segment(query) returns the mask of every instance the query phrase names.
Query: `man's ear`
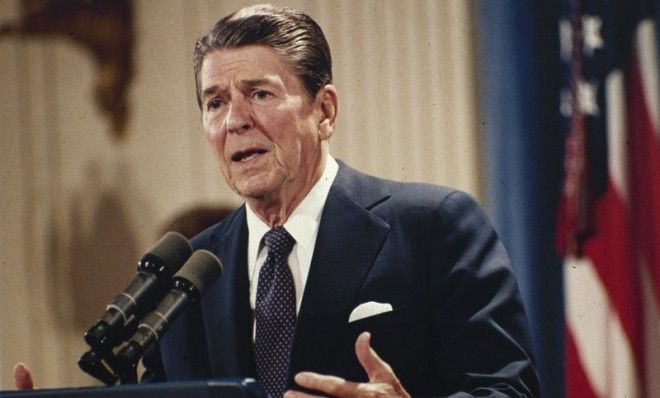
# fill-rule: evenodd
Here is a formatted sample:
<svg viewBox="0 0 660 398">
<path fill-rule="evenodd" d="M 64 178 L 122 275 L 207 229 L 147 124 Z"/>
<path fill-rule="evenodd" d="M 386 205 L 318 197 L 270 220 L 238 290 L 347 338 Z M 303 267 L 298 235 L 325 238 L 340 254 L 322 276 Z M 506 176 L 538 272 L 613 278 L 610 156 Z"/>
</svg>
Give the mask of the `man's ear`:
<svg viewBox="0 0 660 398">
<path fill-rule="evenodd" d="M 332 84 L 327 84 L 318 91 L 317 96 L 317 102 L 319 105 L 319 138 L 323 141 L 327 140 L 331 137 L 334 130 L 338 108 L 338 97 L 336 88 Z"/>
</svg>

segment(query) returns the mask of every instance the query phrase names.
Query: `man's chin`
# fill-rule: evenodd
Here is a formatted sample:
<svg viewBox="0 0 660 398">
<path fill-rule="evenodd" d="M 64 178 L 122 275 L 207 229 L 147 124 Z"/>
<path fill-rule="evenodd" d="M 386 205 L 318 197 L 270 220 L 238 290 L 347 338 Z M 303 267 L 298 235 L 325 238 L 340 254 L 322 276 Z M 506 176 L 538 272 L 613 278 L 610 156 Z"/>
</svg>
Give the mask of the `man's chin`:
<svg viewBox="0 0 660 398">
<path fill-rule="evenodd" d="M 278 191 L 272 181 L 268 181 L 265 179 L 253 177 L 247 181 L 240 182 L 234 185 L 235 186 L 235 190 L 245 201 L 256 200 L 264 200 L 273 195 Z"/>
</svg>

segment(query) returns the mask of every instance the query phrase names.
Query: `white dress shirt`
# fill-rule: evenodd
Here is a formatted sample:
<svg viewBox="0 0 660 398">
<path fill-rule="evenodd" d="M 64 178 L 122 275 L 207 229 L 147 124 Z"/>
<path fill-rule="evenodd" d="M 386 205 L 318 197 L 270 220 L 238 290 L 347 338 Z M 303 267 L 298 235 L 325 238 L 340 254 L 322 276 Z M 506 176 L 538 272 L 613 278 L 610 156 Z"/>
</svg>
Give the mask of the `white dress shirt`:
<svg viewBox="0 0 660 398">
<path fill-rule="evenodd" d="M 338 165 L 335 159 L 328 155 L 323 173 L 319 179 L 285 222 L 283 226 L 296 241 L 288 258 L 288 262 L 294 281 L 296 296 L 296 313 L 299 311 L 303 293 L 312 259 L 322 213 L 329 191 L 338 171 Z M 246 202 L 246 207 L 248 234 L 248 271 L 250 286 L 250 301 L 251 309 L 255 308 L 258 279 L 259 273 L 267 257 L 267 250 L 263 241 L 263 237 L 271 228 L 258 217 Z"/>
</svg>

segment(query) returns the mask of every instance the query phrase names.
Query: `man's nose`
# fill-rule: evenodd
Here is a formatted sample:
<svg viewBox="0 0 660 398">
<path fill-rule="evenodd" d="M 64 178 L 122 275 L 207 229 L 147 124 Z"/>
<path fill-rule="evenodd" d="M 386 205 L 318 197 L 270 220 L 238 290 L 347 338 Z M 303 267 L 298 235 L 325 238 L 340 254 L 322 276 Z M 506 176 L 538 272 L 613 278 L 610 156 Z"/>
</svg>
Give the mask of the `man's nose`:
<svg viewBox="0 0 660 398">
<path fill-rule="evenodd" d="M 251 114 L 249 106 L 245 101 L 239 100 L 235 101 L 232 101 L 229 106 L 230 107 L 226 117 L 226 122 L 228 132 L 240 133 L 252 127 L 253 125 Z"/>
</svg>

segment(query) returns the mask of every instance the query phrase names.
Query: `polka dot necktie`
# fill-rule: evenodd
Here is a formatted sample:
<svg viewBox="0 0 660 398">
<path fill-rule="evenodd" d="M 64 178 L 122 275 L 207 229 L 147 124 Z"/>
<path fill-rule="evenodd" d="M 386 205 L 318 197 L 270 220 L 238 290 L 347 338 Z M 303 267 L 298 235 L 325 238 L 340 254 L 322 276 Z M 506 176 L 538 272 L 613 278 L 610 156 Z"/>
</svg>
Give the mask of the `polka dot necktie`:
<svg viewBox="0 0 660 398">
<path fill-rule="evenodd" d="M 293 339 L 296 316 L 296 303 L 294 282 L 288 263 L 288 257 L 294 245 L 295 241 L 282 226 L 270 230 L 264 235 L 265 244 L 268 250 L 266 259 L 259 273 L 255 309 L 256 328 L 255 341 L 255 356 L 257 369 L 261 382 L 270 397 L 281 397 L 285 391 L 289 360 Z"/>
</svg>

